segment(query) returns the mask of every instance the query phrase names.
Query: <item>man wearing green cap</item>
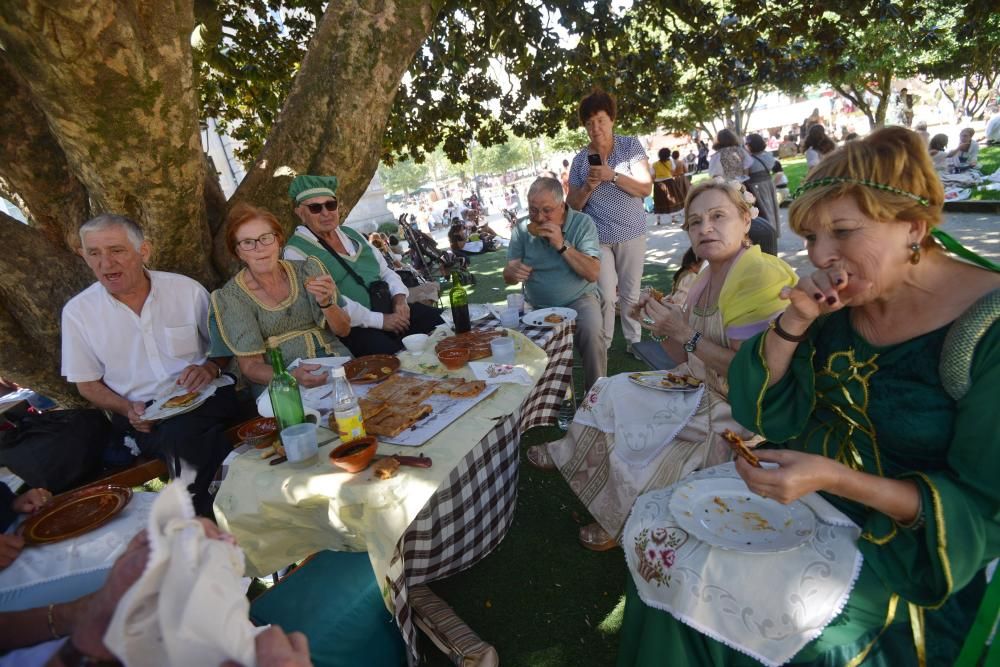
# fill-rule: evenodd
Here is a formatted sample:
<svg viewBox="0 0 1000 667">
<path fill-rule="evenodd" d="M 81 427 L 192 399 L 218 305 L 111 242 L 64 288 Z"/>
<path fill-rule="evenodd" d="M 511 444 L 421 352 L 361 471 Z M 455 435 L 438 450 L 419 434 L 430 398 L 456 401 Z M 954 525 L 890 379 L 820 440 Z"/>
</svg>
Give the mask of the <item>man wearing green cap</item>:
<svg viewBox="0 0 1000 667">
<path fill-rule="evenodd" d="M 299 175 L 293 180 L 288 193 L 295 203 L 294 211 L 303 224 L 297 227 L 284 249 L 284 259 L 303 260 L 311 256 L 322 262 L 333 278 L 345 300 L 344 309 L 351 318 L 351 332 L 340 339 L 356 357 L 374 354 L 394 354 L 403 348 L 401 338 L 414 333 L 429 333 L 441 322 L 440 310 L 417 303 L 407 304 L 408 289 L 399 277 L 386 263 L 383 256 L 357 231 L 340 225 L 339 204 L 336 195 L 339 180 L 334 176 Z M 391 296 L 392 312 L 382 313 L 372 309 L 369 287 L 375 281 L 385 281 Z"/>
</svg>

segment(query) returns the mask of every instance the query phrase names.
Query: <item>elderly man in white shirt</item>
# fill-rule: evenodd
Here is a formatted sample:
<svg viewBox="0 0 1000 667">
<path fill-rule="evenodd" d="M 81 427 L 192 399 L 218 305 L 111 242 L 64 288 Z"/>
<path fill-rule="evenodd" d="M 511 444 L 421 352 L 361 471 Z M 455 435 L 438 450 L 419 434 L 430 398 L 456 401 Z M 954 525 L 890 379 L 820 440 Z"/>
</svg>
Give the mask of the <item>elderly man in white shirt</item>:
<svg viewBox="0 0 1000 667">
<path fill-rule="evenodd" d="M 197 512 L 211 517 L 211 499 L 207 490 L 220 464 L 231 449 L 223 430 L 238 412 L 233 386 L 220 387 L 209 399 L 190 412 L 161 421 L 148 421 L 143 416 L 148 405 L 157 397 L 201 390 L 221 375 L 221 362 L 208 358 L 208 293 L 198 282 L 181 275 L 144 269 L 152 249 L 137 224 L 121 215 L 103 214 L 84 224 L 80 229 L 81 253 L 98 281 L 70 300 L 62 312 L 62 373 L 93 405 L 111 412 L 115 431 L 133 436 L 143 454 L 159 457 L 175 467 L 182 459 L 198 471 L 191 487 Z"/>
<path fill-rule="evenodd" d="M 284 252 L 284 259 L 299 260 L 314 257 L 322 263 L 333 278 L 345 302 L 343 308 L 351 319 L 351 332 L 340 339 L 355 357 L 373 354 L 394 354 L 403 348 L 401 338 L 414 333 L 429 333 L 442 322 L 440 310 L 419 303 L 407 304 L 408 290 L 397 273 L 389 267 L 381 253 L 356 231 L 340 224 L 339 205 L 336 195 L 338 180 L 333 176 L 298 175 L 289 186 L 289 194 L 296 204 L 295 213 L 304 224 L 297 227 L 287 243 Z M 391 299 L 391 312 L 380 312 L 371 301 L 369 286 L 376 281 L 384 281 Z"/>
</svg>

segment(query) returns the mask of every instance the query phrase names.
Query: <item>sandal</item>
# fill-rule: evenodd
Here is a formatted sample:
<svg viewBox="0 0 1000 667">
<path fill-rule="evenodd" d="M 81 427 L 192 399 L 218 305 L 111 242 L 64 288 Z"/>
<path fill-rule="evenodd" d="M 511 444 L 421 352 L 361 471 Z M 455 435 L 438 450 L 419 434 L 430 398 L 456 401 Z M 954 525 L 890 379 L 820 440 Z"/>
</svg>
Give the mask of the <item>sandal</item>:
<svg viewBox="0 0 1000 667">
<path fill-rule="evenodd" d="M 530 465 L 540 470 L 555 470 L 556 466 L 549 454 L 545 445 L 536 445 L 528 448 L 526 454 L 526 458 Z"/>
<path fill-rule="evenodd" d="M 580 527 L 579 534 L 579 540 L 583 547 L 589 550 L 600 552 L 611 550 L 619 546 L 617 541 L 610 535 L 596 522 Z"/>
</svg>

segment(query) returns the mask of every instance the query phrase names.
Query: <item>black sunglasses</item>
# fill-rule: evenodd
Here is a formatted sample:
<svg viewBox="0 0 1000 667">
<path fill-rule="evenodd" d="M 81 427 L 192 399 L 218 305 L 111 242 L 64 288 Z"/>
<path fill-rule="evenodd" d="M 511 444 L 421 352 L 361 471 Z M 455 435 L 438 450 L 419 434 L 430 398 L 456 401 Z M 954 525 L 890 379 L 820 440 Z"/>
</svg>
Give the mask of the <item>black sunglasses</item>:
<svg viewBox="0 0 1000 667">
<path fill-rule="evenodd" d="M 312 214 L 319 214 L 324 208 L 329 212 L 335 212 L 338 208 L 339 204 L 338 199 L 334 198 L 322 203 L 314 203 L 306 204 L 306 206 Z"/>
</svg>

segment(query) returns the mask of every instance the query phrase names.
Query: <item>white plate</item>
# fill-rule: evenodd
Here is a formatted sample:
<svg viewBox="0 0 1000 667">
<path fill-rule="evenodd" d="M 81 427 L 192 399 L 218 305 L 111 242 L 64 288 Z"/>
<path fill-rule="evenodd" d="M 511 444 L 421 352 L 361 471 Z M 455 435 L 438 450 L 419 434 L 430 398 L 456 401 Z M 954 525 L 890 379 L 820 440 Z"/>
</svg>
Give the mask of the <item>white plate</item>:
<svg viewBox="0 0 1000 667">
<path fill-rule="evenodd" d="M 672 496 L 669 504 L 671 512 L 679 525 L 700 540 L 723 549 L 755 553 L 772 553 L 793 549 L 808 541 L 816 531 L 816 516 L 801 500 L 785 505 L 757 495 L 750 491 L 742 479 L 728 478 L 709 478 L 680 483 Z"/>
<path fill-rule="evenodd" d="M 469 304 L 470 320 L 472 322 L 478 321 L 485 318 L 491 314 L 489 309 L 486 304 Z M 453 326 L 452 314 L 450 308 L 446 308 L 441 314 L 441 316 L 449 326 Z"/>
<path fill-rule="evenodd" d="M 151 405 L 147 407 L 144 413 L 143 418 L 150 421 L 157 420 L 162 420 L 188 412 L 195 409 L 206 401 L 215 393 L 217 386 L 212 383 L 201 390 L 201 394 L 191 403 L 180 407 L 172 408 L 164 408 L 163 404 L 167 402 L 170 398 L 186 393 L 184 389 L 178 386 L 165 395 L 155 399 Z"/>
<path fill-rule="evenodd" d="M 571 322 L 576 319 L 577 313 L 574 309 L 562 307 L 551 307 L 534 310 L 523 315 L 521 321 L 525 324 L 530 326 L 545 327 L 554 327 L 562 324 L 566 322 Z M 557 323 L 546 322 L 544 318 L 552 314 L 556 314 L 562 316 L 563 320 Z"/>
<path fill-rule="evenodd" d="M 660 391 L 671 392 L 693 392 L 699 389 L 702 385 L 693 386 L 685 384 L 683 385 L 678 385 L 668 381 L 664 384 L 668 371 L 649 371 L 647 372 L 629 373 L 627 377 L 630 381 L 643 387 Z"/>
</svg>

